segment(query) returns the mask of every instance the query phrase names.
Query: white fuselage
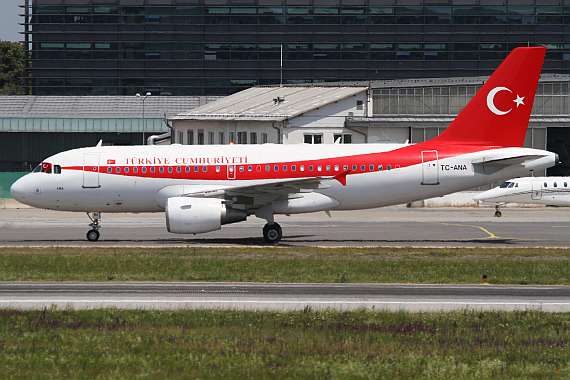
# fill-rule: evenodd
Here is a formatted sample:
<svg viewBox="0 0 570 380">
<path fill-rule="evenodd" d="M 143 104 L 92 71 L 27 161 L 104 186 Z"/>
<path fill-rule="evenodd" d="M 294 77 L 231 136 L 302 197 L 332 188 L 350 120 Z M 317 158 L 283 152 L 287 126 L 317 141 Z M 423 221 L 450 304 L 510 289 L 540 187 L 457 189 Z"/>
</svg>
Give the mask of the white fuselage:
<svg viewBox="0 0 570 380">
<path fill-rule="evenodd" d="M 328 186 L 312 190 L 338 201 L 329 209 L 344 210 L 362 209 L 394 205 L 439 196 L 484 185 L 555 165 L 555 154 L 524 148 L 492 148 L 480 150 L 467 146 L 438 146 L 377 144 L 349 145 L 266 145 L 196 146 L 171 145 L 167 146 L 99 147 L 77 149 L 57 154 L 44 161 L 61 167 L 60 174 L 39 172 L 26 175 L 15 183 L 11 190 L 14 198 L 34 207 L 65 211 L 104 212 L 163 212 L 166 199 L 210 190 L 215 191 L 282 180 L 286 182 L 296 178 L 322 177 Z M 496 159 L 538 154 L 543 157 L 497 170 L 478 170 L 474 162 L 492 158 Z M 244 203 L 246 209 L 264 203 L 257 195 Z M 335 176 L 346 176 L 346 186 L 341 183 Z"/>
<path fill-rule="evenodd" d="M 551 205 L 566 206 L 570 205 L 570 177 L 526 177 L 524 178 L 510 179 L 499 186 L 477 195 L 473 199 L 482 204 L 502 204 L 506 203 L 533 204 Z"/>
</svg>

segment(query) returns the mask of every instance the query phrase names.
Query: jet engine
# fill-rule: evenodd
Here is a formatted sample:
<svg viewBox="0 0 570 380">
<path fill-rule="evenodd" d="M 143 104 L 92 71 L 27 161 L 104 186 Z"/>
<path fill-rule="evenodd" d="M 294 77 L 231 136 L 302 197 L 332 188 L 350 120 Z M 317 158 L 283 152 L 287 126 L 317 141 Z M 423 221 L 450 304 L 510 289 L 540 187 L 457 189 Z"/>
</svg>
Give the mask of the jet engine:
<svg viewBox="0 0 570 380">
<path fill-rule="evenodd" d="M 236 209 L 226 206 L 221 199 L 182 197 L 171 197 L 166 200 L 165 207 L 167 228 L 169 232 L 181 234 L 195 234 L 208 232 L 221 229 L 221 225 L 247 220 L 247 212 L 244 210 Z"/>
</svg>

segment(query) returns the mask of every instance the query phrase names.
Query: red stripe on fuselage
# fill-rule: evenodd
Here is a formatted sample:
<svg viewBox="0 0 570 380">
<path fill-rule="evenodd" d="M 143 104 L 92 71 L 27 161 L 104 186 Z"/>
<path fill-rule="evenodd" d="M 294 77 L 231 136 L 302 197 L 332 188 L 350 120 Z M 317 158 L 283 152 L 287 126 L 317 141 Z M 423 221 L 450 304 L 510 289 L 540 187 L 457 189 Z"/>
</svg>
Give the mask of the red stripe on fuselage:
<svg viewBox="0 0 570 380">
<path fill-rule="evenodd" d="M 488 146 L 466 145 L 445 146 L 432 144 L 428 142 L 408 146 L 385 152 L 373 153 L 340 157 L 333 157 L 311 160 L 228 165 L 163 165 L 157 166 L 135 165 L 113 165 L 99 166 L 99 173 L 129 177 L 168 179 L 217 181 L 234 180 L 253 180 L 282 179 L 327 176 L 336 176 L 348 170 L 350 175 L 378 171 L 379 165 L 382 165 L 382 170 L 401 168 L 422 164 L 422 151 L 437 151 L 439 160 L 479 151 L 503 148 L 498 146 Z M 84 166 L 69 166 L 62 169 L 83 171 Z M 229 166 L 234 166 L 235 176 L 231 175 L 228 171 Z M 97 167 L 85 167 L 86 171 L 97 172 Z M 291 170 L 293 166 L 297 167 L 295 171 Z M 198 172 L 194 171 L 196 167 L 200 168 Z M 374 170 L 370 170 L 370 165 L 373 165 Z M 155 168 L 155 172 L 151 172 L 151 168 Z M 186 172 L 186 168 L 190 168 L 190 172 Z M 118 174 L 116 168 L 121 168 Z M 265 169 L 269 165 L 269 172 Z M 146 174 L 142 169 L 146 167 Z M 107 173 L 110 167 L 112 172 Z M 348 164 L 348 169 L 343 168 Z M 352 169 L 355 164 L 357 169 Z M 331 170 L 326 170 L 328 165 Z M 162 167 L 164 172 L 159 172 Z M 334 169 L 338 164 L 338 170 Z M 277 165 L 278 171 L 274 170 Z M 283 170 L 286 165 L 287 171 Z M 300 170 L 303 165 L 304 171 Z M 317 170 L 320 165 L 321 171 Z M 125 173 L 127 167 L 129 172 Z M 137 172 L 133 172 L 136 167 Z M 217 166 L 220 170 L 216 171 Z M 170 173 L 169 168 L 173 169 Z M 313 170 L 309 170 L 311 166 Z M 251 167 L 251 171 L 247 170 Z"/>
</svg>

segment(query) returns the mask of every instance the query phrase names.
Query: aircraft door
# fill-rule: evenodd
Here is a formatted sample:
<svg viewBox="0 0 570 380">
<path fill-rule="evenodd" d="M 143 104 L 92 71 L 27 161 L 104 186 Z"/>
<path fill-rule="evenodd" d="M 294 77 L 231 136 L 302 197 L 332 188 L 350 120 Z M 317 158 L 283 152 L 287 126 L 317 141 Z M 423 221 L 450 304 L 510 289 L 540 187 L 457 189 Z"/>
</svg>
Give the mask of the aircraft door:
<svg viewBox="0 0 570 380">
<path fill-rule="evenodd" d="M 432 151 L 422 151 L 422 180 L 421 185 L 439 185 L 439 176 L 438 153 L 435 149 Z"/>
<path fill-rule="evenodd" d="M 99 154 L 84 154 L 83 171 L 83 188 L 100 188 L 99 179 Z"/>
<path fill-rule="evenodd" d="M 534 200 L 538 200 L 542 198 L 542 183 L 539 181 L 532 181 L 532 191 L 531 198 Z"/>
<path fill-rule="evenodd" d="M 227 168 L 227 178 L 230 179 L 235 179 L 236 177 L 236 172 L 235 174 L 236 168 L 236 166 L 234 165 L 228 165 Z"/>
</svg>

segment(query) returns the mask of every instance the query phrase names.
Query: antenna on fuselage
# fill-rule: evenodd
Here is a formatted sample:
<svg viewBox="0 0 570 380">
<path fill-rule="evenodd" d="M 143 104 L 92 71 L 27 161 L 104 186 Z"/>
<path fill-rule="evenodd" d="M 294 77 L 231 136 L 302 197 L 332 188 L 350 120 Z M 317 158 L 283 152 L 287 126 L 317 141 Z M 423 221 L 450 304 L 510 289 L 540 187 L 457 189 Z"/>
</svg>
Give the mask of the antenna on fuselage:
<svg viewBox="0 0 570 380">
<path fill-rule="evenodd" d="M 96 146 L 97 147 L 101 147 L 103 142 L 103 140 L 101 139 Z"/>
</svg>

